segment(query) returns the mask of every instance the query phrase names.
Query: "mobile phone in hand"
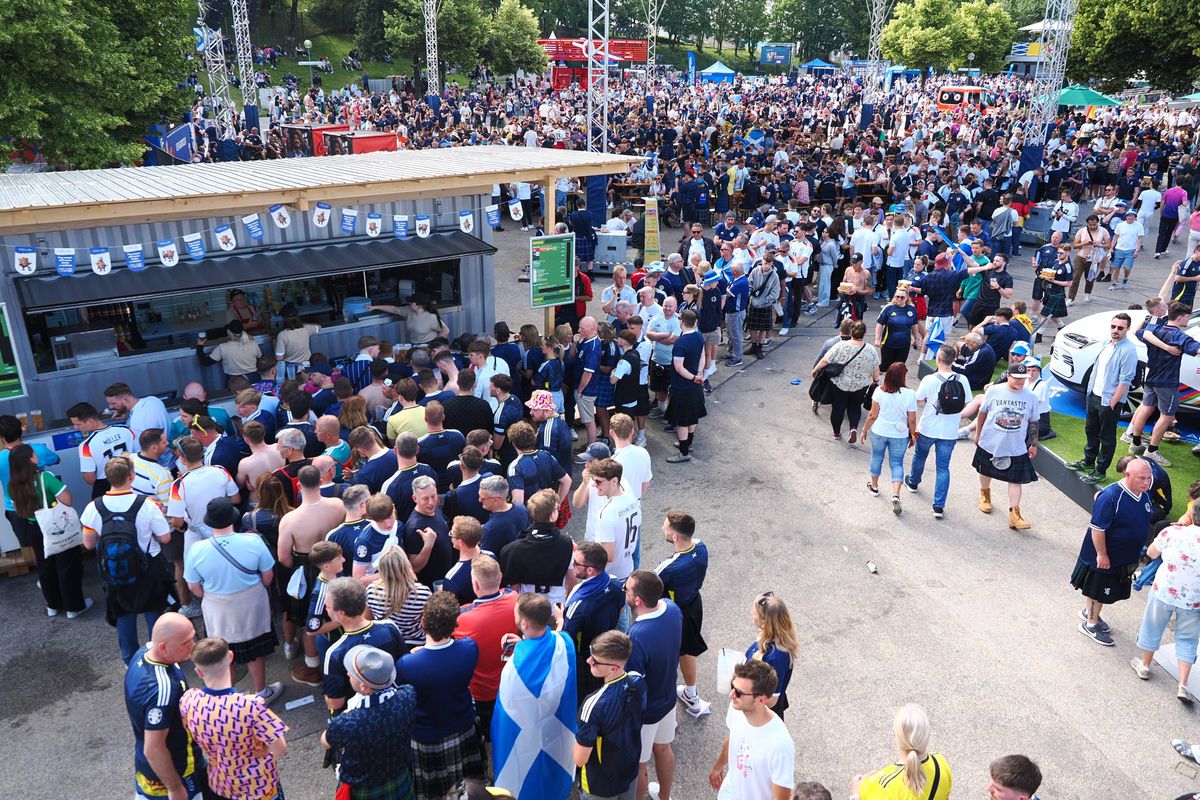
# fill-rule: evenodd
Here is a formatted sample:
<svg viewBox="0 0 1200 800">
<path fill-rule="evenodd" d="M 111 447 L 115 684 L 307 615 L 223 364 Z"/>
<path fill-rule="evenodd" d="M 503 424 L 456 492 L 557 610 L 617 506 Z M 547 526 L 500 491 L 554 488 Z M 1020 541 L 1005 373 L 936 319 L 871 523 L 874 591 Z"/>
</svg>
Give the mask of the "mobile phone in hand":
<svg viewBox="0 0 1200 800">
<path fill-rule="evenodd" d="M 507 643 L 504 648 L 501 655 L 501 661 L 506 662 L 512 659 L 515 649 L 516 642 L 515 641 Z"/>
</svg>

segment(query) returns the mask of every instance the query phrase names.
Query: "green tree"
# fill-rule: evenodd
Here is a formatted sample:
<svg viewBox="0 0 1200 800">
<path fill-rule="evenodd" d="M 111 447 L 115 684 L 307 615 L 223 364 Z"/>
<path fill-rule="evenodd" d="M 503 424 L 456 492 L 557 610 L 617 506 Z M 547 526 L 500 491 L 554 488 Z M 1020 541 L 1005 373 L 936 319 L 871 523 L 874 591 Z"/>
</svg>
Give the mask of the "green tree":
<svg viewBox="0 0 1200 800">
<path fill-rule="evenodd" d="M 882 33 L 882 50 L 885 57 L 910 68 L 921 69 L 923 76 L 929 67 L 946 68 L 952 64 L 958 51 L 959 33 L 957 29 L 958 20 L 954 5 L 948 0 L 915 0 L 911 3 L 898 4 L 890 21 L 886 24 Z"/>
<path fill-rule="evenodd" d="M 1016 27 L 1012 17 L 1000 2 L 985 0 L 970 0 L 961 4 L 955 11 L 957 30 L 959 34 L 952 65 L 957 67 L 974 66 L 986 72 L 994 72 L 1002 70 L 1014 39 Z M 967 56 L 970 52 L 975 54 L 974 62 L 968 62 Z"/>
<path fill-rule="evenodd" d="M 497 11 L 489 26 L 481 53 L 484 63 L 488 64 L 494 72 L 501 74 L 512 74 L 519 70 L 535 73 L 544 72 L 548 64 L 545 53 L 537 41 L 539 37 L 538 23 L 531 10 L 522 5 L 520 0 L 501 0 Z"/>
<path fill-rule="evenodd" d="M 385 14 L 393 8 L 393 0 L 357 0 L 355 12 L 355 43 L 363 59 L 376 60 L 381 58 L 387 46 L 384 23 Z"/>
<path fill-rule="evenodd" d="M 1120 3 L 1080 0 L 1073 33 L 1067 68 L 1069 76 L 1080 82 L 1097 80 L 1104 91 L 1115 91 L 1125 88 L 1128 79 L 1137 78 L 1147 79 L 1154 88 L 1185 93 L 1200 76 L 1200 16 L 1191 0 L 1125 0 Z"/>
<path fill-rule="evenodd" d="M 146 149 L 143 140 L 149 125 L 178 118 L 188 107 L 188 98 L 179 86 L 188 69 L 183 54 L 195 50 L 190 29 L 195 18 L 195 4 L 186 0 L 127 0 L 121 4 L 98 0 L 27 0 L 0 4 L 0 60 L 8 66 L 0 74 L 0 138 L 37 146 L 48 162 L 79 168 L 93 168 L 134 163 Z"/>
<path fill-rule="evenodd" d="M 1023 27 L 1042 20 L 1045 15 L 1045 4 L 1043 0 L 1002 0 L 1004 6 L 1009 13 L 1017 27 Z"/>
<path fill-rule="evenodd" d="M 734 0 L 733 7 L 733 21 L 731 35 L 734 47 L 734 56 L 738 53 L 739 47 L 747 50 L 750 56 L 754 56 L 752 50 L 755 45 L 765 40 L 768 24 L 768 18 L 763 12 L 763 4 L 758 0 Z"/>
<path fill-rule="evenodd" d="M 438 38 L 438 54 L 443 64 L 454 64 L 469 69 L 478 64 L 480 47 L 487 33 L 479 0 L 443 0 L 437 16 Z M 425 40 L 423 6 L 421 0 L 396 0 L 394 10 L 384 11 L 384 25 L 387 42 L 400 54 L 408 57 L 416 63 L 425 59 Z"/>
<path fill-rule="evenodd" d="M 869 29 L 869 19 L 864 1 L 831 4 L 815 0 L 778 0 L 772 5 L 768 27 L 772 41 L 798 43 L 801 63 L 815 57 L 827 58 L 833 51 L 845 49 L 865 52 L 866 42 L 858 33 Z"/>
</svg>

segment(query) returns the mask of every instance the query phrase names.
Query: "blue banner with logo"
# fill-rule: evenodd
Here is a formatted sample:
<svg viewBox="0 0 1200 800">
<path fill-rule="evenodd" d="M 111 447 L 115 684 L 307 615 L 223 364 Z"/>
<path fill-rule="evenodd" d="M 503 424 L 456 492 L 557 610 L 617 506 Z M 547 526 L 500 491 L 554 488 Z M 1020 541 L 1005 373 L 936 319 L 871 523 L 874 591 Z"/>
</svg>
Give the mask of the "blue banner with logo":
<svg viewBox="0 0 1200 800">
<path fill-rule="evenodd" d="M 696 85 L 697 81 L 697 65 L 695 53 L 689 50 L 688 55 L 688 85 Z"/>
<path fill-rule="evenodd" d="M 263 239 L 264 235 L 264 230 L 260 216 L 256 213 L 243 217 L 242 221 L 251 239 L 257 241 Z"/>
<path fill-rule="evenodd" d="M 75 252 L 73 248 L 55 248 L 54 253 L 56 270 L 59 275 L 70 276 L 75 274 L 76 267 Z"/>
<path fill-rule="evenodd" d="M 499 205 L 489 205 L 485 208 L 488 225 L 492 228 L 498 228 L 501 223 L 501 217 L 499 207 Z"/>
<path fill-rule="evenodd" d="M 370 211 L 367 215 L 366 231 L 369 237 L 378 237 L 382 229 L 382 214 Z"/>
<path fill-rule="evenodd" d="M 407 215 L 393 215 L 393 231 L 395 238 L 400 239 L 406 238 L 408 235 L 409 224 Z"/>
<path fill-rule="evenodd" d="M 342 209 L 340 219 L 340 224 L 341 232 L 348 235 L 353 235 L 355 232 L 358 213 L 357 209 Z"/>
<path fill-rule="evenodd" d="M 192 260 L 199 261 L 205 258 L 206 254 L 206 247 L 201 233 L 191 233 L 184 236 L 183 240 L 188 253 Z"/>
<path fill-rule="evenodd" d="M 123 249 L 126 265 L 129 270 L 137 272 L 145 269 L 146 265 L 144 252 L 142 244 L 134 244 L 130 245 L 124 245 Z"/>
</svg>

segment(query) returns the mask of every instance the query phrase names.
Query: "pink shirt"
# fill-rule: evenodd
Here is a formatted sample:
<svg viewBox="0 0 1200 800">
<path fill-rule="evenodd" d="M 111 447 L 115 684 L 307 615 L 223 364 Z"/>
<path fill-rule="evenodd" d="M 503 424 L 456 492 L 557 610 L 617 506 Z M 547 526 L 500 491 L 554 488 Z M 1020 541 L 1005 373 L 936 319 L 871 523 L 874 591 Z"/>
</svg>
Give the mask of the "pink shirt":
<svg viewBox="0 0 1200 800">
<path fill-rule="evenodd" d="M 279 796 L 280 784 L 278 771 L 274 758 L 266 749 L 286 732 L 287 726 L 255 696 L 230 690 L 189 689 L 180 700 L 180 711 L 185 727 L 205 754 L 208 779 L 212 791 L 224 797 L 251 800 L 272 800 Z"/>
</svg>

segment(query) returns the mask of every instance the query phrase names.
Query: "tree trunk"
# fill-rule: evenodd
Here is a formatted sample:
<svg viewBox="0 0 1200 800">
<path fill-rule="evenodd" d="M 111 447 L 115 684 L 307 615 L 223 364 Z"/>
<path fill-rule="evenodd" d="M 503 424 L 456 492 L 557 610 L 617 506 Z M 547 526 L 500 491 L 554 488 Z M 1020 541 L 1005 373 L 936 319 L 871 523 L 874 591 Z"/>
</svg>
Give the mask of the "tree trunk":
<svg viewBox="0 0 1200 800">
<path fill-rule="evenodd" d="M 290 44 L 295 39 L 298 16 L 298 12 L 299 0 L 291 0 L 289 16 L 288 31 L 287 37 Z"/>
</svg>

